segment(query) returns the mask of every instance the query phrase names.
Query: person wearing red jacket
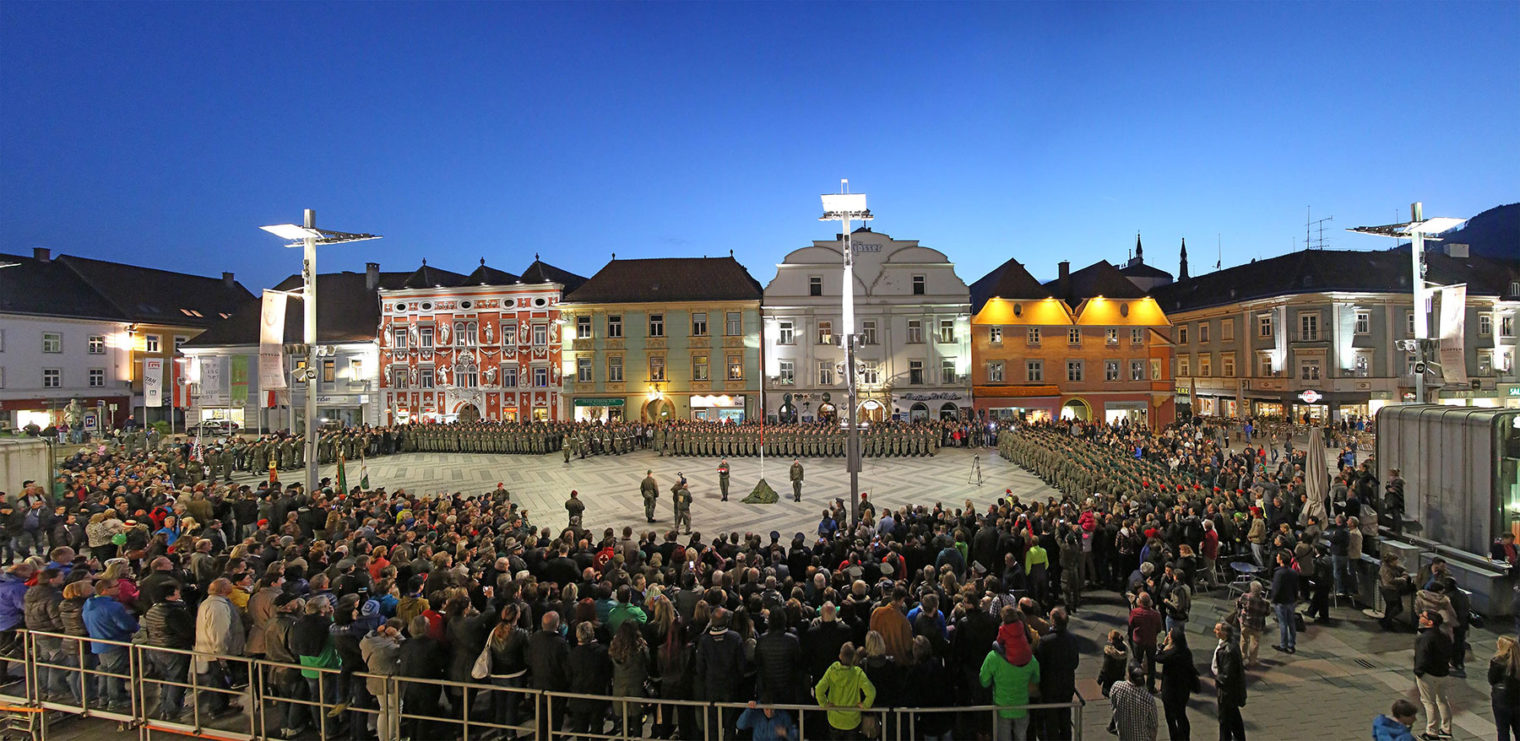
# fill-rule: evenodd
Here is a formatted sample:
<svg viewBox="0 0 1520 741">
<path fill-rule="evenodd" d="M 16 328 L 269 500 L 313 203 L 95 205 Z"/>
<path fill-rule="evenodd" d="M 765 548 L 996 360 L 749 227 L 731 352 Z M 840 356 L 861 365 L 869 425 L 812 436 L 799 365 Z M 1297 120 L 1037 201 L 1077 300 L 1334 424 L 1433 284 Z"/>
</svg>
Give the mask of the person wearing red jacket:
<svg viewBox="0 0 1520 741">
<path fill-rule="evenodd" d="M 1136 606 L 1130 611 L 1128 621 L 1132 655 L 1136 664 L 1145 666 L 1147 686 L 1154 695 L 1155 689 L 1155 672 L 1158 634 L 1162 631 L 1163 625 L 1161 614 L 1154 608 L 1151 596 L 1147 593 L 1141 593 L 1136 601 Z"/>
<path fill-rule="evenodd" d="M 1205 582 L 1211 589 L 1218 586 L 1216 565 L 1219 552 L 1219 535 L 1212 520 L 1205 519 L 1203 522 L 1204 534 L 1201 544 L 1201 555 L 1204 562 L 1204 574 Z"/>
</svg>

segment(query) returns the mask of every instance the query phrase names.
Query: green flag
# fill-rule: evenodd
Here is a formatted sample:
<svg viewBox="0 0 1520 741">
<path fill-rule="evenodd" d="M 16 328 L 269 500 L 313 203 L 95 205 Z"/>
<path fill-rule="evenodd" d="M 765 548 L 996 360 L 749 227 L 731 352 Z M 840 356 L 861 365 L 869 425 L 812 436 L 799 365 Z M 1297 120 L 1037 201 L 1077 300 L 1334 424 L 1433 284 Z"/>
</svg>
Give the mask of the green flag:
<svg viewBox="0 0 1520 741">
<path fill-rule="evenodd" d="M 345 494 L 348 490 L 346 479 L 345 461 L 343 455 L 339 454 L 337 459 L 338 465 L 337 477 L 339 492 Z"/>
</svg>

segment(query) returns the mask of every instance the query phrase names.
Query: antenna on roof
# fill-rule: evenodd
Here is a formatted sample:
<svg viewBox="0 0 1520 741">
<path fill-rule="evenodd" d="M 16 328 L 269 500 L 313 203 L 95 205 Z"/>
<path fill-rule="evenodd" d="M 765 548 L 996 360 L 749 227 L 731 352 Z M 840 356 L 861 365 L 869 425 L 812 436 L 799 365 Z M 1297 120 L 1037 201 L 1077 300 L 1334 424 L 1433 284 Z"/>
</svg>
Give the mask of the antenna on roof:
<svg viewBox="0 0 1520 741">
<path fill-rule="evenodd" d="M 1222 233 L 1216 233 L 1216 248 L 1217 252 L 1216 261 L 1216 271 L 1221 269 L 1222 265 Z"/>
<path fill-rule="evenodd" d="M 1306 228 L 1305 249 L 1324 249 L 1325 241 L 1324 243 L 1323 223 L 1329 221 L 1333 221 L 1333 216 L 1324 218 L 1319 220 L 1312 220 L 1312 208 L 1306 206 Z M 1311 228 L 1318 227 L 1318 240 L 1311 239 Z"/>
</svg>

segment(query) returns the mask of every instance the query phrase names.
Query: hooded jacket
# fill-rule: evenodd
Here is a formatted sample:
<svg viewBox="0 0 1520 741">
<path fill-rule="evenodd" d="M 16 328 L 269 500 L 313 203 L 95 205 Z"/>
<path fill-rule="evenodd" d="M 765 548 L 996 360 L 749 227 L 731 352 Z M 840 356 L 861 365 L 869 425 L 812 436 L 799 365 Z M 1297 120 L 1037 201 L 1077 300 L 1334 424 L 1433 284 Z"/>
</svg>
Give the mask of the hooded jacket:
<svg viewBox="0 0 1520 741">
<path fill-rule="evenodd" d="M 62 632 L 63 626 L 60 610 L 62 599 L 61 590 L 47 583 L 40 582 L 26 591 L 24 601 L 25 627 L 30 630 L 56 633 Z"/>
<path fill-rule="evenodd" d="M 1414 741 L 1415 738 L 1410 728 L 1386 715 L 1380 714 L 1374 720 L 1372 726 L 1372 741 Z"/>
<path fill-rule="evenodd" d="M 832 728 L 843 730 L 852 730 L 861 726 L 861 713 L 857 706 L 872 707 L 876 696 L 876 690 L 861 667 L 855 666 L 847 667 L 836 661 L 828 669 L 815 687 L 815 696 L 820 706 L 829 709 L 827 714 L 829 723 Z"/>
<path fill-rule="evenodd" d="M 399 669 L 400 651 L 400 643 L 397 638 L 382 634 L 376 630 L 372 630 L 360 641 L 360 648 L 368 673 L 382 677 L 396 675 Z M 385 695 L 387 683 L 384 679 L 377 677 L 366 678 L 366 687 L 373 695 Z"/>
</svg>

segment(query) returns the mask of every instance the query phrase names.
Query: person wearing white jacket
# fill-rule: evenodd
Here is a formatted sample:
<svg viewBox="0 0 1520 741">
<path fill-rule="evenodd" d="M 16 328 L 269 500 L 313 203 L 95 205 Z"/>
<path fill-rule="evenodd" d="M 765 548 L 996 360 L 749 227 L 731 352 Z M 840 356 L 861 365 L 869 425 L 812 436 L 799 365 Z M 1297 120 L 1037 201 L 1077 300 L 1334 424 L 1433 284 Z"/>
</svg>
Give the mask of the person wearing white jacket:
<svg viewBox="0 0 1520 741">
<path fill-rule="evenodd" d="M 208 688 L 198 699 L 204 713 L 216 718 L 242 709 L 231 704 L 226 690 L 230 688 L 232 666 L 216 656 L 242 656 L 245 648 L 245 633 L 240 612 L 228 597 L 234 588 L 230 580 L 218 577 L 207 588 L 208 595 L 200 604 L 197 614 L 194 667 L 200 686 Z"/>
<path fill-rule="evenodd" d="M 396 741 L 396 730 L 401 698 L 399 693 L 391 691 L 390 684 L 384 677 L 394 676 L 398 672 L 399 666 L 402 623 L 399 619 L 393 618 L 366 635 L 359 644 L 368 670 L 373 676 L 366 679 L 366 687 L 378 702 L 379 710 L 375 728 L 379 741 Z"/>
</svg>

